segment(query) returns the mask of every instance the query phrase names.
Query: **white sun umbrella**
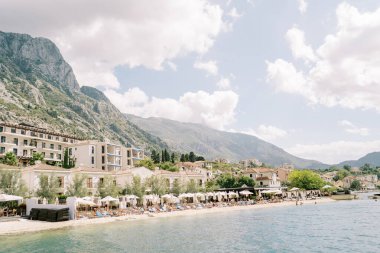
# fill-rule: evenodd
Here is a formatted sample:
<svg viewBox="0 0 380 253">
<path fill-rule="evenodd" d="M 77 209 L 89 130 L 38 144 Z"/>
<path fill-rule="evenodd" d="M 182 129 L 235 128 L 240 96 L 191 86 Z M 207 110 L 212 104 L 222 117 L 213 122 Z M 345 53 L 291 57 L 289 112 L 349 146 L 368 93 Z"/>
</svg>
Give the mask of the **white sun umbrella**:
<svg viewBox="0 0 380 253">
<path fill-rule="evenodd" d="M 110 196 L 107 196 L 101 199 L 102 202 L 108 202 L 112 201 L 119 202 L 119 199 L 114 198 Z"/>
<path fill-rule="evenodd" d="M 0 202 L 14 201 L 18 201 L 23 199 L 22 197 L 13 195 L 4 194 L 0 194 Z"/>
<path fill-rule="evenodd" d="M 77 198 L 76 200 L 76 204 L 79 205 L 95 206 L 97 206 L 94 202 L 87 200 L 86 200 L 82 198 Z"/>
<path fill-rule="evenodd" d="M 295 187 L 294 187 L 288 191 L 296 191 L 301 190 L 299 188 Z"/>
<path fill-rule="evenodd" d="M 327 189 L 333 187 L 329 185 L 326 185 L 321 188 L 323 189 Z"/>
<path fill-rule="evenodd" d="M 173 197 L 173 195 L 167 194 L 164 195 L 160 197 L 164 199 L 169 199 Z"/>
<path fill-rule="evenodd" d="M 92 201 L 92 197 L 88 196 L 86 196 L 82 198 L 81 199 L 89 201 Z"/>
<path fill-rule="evenodd" d="M 243 195 L 246 196 L 254 194 L 253 193 L 247 190 L 242 190 L 244 191 L 239 192 L 239 195 Z"/>
</svg>

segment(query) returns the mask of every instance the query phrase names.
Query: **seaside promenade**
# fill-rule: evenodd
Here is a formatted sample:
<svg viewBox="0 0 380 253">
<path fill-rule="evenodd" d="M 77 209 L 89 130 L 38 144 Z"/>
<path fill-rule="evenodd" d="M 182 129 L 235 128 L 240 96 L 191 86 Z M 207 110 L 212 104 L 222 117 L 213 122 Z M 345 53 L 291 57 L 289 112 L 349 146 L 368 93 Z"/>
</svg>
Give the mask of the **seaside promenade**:
<svg viewBox="0 0 380 253">
<path fill-rule="evenodd" d="M 55 223 L 49 222 L 20 219 L 14 221 L 2 222 L 0 228 L 0 235 L 7 235 L 27 233 L 49 230 L 53 230 L 72 227 L 115 222 L 122 221 L 134 222 L 147 219 L 153 219 L 173 217 L 184 216 L 190 216 L 223 212 L 230 212 L 244 210 L 253 210 L 257 209 L 281 207 L 296 205 L 296 201 L 284 201 L 284 202 L 249 205 L 245 206 L 228 206 L 197 209 L 192 209 L 179 211 L 165 212 L 150 214 L 128 215 L 115 217 L 108 217 L 89 219 L 81 219 Z M 330 198 L 325 197 L 315 200 L 305 200 L 301 202 L 304 204 L 319 204 L 333 202 L 335 201 Z"/>
</svg>

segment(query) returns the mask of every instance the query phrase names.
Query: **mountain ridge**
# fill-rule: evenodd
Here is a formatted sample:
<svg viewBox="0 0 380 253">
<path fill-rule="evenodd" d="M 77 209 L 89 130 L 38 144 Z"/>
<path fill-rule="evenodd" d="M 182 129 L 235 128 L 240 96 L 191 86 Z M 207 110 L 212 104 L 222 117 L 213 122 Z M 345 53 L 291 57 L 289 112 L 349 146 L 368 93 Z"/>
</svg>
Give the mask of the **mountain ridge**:
<svg viewBox="0 0 380 253">
<path fill-rule="evenodd" d="M 248 135 L 241 133 L 234 133 L 221 131 L 210 128 L 203 125 L 192 123 L 186 123 L 157 117 L 143 118 L 130 114 L 126 114 L 127 118 L 141 128 L 157 136 L 166 142 L 172 150 L 183 152 L 193 151 L 210 159 L 223 158 L 236 161 L 255 158 L 267 164 L 278 166 L 284 163 L 291 163 L 300 168 L 325 168 L 329 165 L 312 160 L 302 159 L 288 153 L 284 150 L 270 143 L 264 141 L 254 136 Z"/>
<path fill-rule="evenodd" d="M 80 87 L 70 65 L 65 61 L 60 52 L 53 42 L 44 38 L 34 38 L 30 35 L 0 32 L 0 121 L 12 123 L 18 123 L 22 122 L 60 132 L 74 135 L 87 139 L 112 140 L 125 145 L 135 145 L 145 149 L 154 148 L 167 148 L 166 143 L 128 121 L 124 116 L 108 99 L 102 92 L 94 88 L 86 86 Z"/>
</svg>

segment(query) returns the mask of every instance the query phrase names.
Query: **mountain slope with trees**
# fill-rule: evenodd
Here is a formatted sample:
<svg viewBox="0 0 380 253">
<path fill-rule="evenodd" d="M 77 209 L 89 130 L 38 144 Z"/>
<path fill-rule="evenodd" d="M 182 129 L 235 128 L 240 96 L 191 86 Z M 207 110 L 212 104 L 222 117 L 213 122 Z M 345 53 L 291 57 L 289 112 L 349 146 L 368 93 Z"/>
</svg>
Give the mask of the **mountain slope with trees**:
<svg viewBox="0 0 380 253">
<path fill-rule="evenodd" d="M 158 138 L 146 132 L 127 120 L 124 116 L 107 98 L 102 92 L 94 88 L 84 86 L 80 87 L 70 66 L 66 63 L 55 44 L 46 38 L 34 38 L 25 34 L 5 33 L 0 31 L 0 121 L 17 124 L 21 122 L 59 132 L 75 135 L 82 138 L 103 140 L 108 139 L 113 140 L 125 145 L 132 144 L 146 149 L 155 148 L 167 148 L 166 144 Z"/>
<path fill-rule="evenodd" d="M 300 168 L 325 168 L 329 166 L 316 161 L 299 158 L 290 154 L 278 147 L 253 136 L 244 134 L 219 131 L 199 124 L 186 123 L 160 118 L 143 118 L 132 115 L 126 115 L 127 119 L 143 129 L 157 136 L 166 142 L 171 150 L 182 153 L 187 153 L 192 151 L 202 155 L 207 159 L 225 158 L 234 161 L 245 159 L 254 158 L 258 159 L 263 162 L 275 166 L 281 165 L 284 163 L 291 163 Z"/>
</svg>

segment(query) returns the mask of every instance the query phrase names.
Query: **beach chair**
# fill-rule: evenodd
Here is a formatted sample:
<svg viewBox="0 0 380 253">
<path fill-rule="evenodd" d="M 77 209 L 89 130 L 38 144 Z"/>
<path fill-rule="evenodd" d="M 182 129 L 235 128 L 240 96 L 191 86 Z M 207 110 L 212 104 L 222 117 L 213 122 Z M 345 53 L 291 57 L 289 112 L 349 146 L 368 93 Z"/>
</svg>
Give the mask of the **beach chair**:
<svg viewBox="0 0 380 253">
<path fill-rule="evenodd" d="M 100 218 L 101 217 L 105 217 L 100 211 L 96 211 L 96 217 Z"/>
</svg>

